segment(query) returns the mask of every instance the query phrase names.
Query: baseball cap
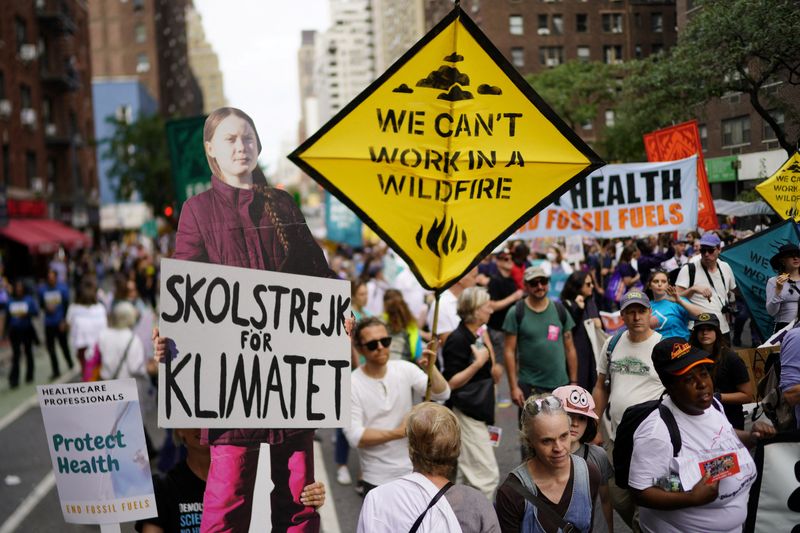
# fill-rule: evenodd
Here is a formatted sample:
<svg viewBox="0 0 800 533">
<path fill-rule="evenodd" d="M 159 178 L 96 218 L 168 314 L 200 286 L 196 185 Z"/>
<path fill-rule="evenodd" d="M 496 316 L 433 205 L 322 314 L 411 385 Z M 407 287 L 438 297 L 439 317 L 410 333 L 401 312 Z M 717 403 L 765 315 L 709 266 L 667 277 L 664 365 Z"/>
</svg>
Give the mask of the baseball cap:
<svg viewBox="0 0 800 533">
<path fill-rule="evenodd" d="M 720 330 L 720 323 L 719 319 L 716 314 L 712 313 L 701 313 L 695 319 L 693 327 L 696 328 L 704 326 L 712 326 L 719 330 Z"/>
<path fill-rule="evenodd" d="M 650 308 L 650 301 L 647 295 L 643 292 L 637 289 L 628 291 L 621 299 L 620 302 L 620 310 L 623 310 L 630 305 L 636 304 L 641 305 L 647 308 Z"/>
<path fill-rule="evenodd" d="M 721 243 L 720 239 L 714 232 L 708 232 L 703 234 L 699 240 L 699 246 L 719 247 Z"/>
<path fill-rule="evenodd" d="M 560 400 L 566 412 L 585 416 L 598 419 L 595 409 L 595 404 L 591 394 L 582 387 L 575 385 L 567 385 L 555 389 L 552 394 Z"/>
<path fill-rule="evenodd" d="M 533 266 L 527 268 L 524 272 L 524 281 L 530 281 L 537 278 L 544 278 L 549 279 L 549 277 L 544 270 L 544 269 L 538 266 Z"/>
<path fill-rule="evenodd" d="M 714 364 L 714 362 L 706 352 L 689 344 L 685 339 L 678 337 L 671 337 L 662 340 L 655 345 L 652 352 L 652 359 L 654 368 L 659 376 L 666 374 L 677 375 L 683 375 L 697 365 L 706 364 Z"/>
</svg>

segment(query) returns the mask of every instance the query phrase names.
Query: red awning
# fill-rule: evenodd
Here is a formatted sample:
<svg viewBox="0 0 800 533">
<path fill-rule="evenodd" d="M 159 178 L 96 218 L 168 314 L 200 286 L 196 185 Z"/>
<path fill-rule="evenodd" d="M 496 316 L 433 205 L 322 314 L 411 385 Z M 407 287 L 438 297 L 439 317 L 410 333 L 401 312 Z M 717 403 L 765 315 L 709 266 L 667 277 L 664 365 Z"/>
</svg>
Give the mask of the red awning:
<svg viewBox="0 0 800 533">
<path fill-rule="evenodd" d="M 6 227 L 0 228 L 0 236 L 8 238 L 26 246 L 32 254 L 46 254 L 55 253 L 61 245 L 70 250 L 87 247 L 91 244 L 89 237 L 57 221 L 46 219 L 11 219 Z"/>
</svg>

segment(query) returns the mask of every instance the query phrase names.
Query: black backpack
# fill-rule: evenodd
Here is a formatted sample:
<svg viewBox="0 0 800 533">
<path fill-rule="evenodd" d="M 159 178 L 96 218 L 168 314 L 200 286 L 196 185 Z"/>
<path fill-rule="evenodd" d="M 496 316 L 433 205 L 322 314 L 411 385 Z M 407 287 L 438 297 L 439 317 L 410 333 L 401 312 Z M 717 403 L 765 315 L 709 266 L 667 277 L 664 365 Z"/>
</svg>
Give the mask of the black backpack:
<svg viewBox="0 0 800 533">
<path fill-rule="evenodd" d="M 633 450 L 634 433 L 639 426 L 653 411 L 657 409 L 668 430 L 673 450 L 673 457 L 677 457 L 682 447 L 682 442 L 680 432 L 673 414 L 662 402 L 662 398 L 645 402 L 628 407 L 625 411 L 616 431 L 613 453 L 613 463 L 616 486 L 625 489 L 629 488 L 628 481 Z M 716 396 L 711 403 L 719 412 L 723 412 Z"/>
<path fill-rule="evenodd" d="M 689 284 L 687 288 L 693 287 L 696 274 L 696 265 L 694 262 L 690 262 L 685 265 L 681 267 L 674 269 L 667 274 L 669 284 L 674 286 L 681 271 L 685 266 L 688 270 L 689 276 Z"/>
</svg>

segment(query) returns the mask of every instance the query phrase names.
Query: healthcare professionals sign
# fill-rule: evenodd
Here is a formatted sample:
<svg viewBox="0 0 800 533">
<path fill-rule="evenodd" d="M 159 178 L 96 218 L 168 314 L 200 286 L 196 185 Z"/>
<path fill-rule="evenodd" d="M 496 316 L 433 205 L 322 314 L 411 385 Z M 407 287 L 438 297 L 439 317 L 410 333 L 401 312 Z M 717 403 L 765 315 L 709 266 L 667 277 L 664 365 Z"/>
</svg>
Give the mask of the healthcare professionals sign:
<svg viewBox="0 0 800 533">
<path fill-rule="evenodd" d="M 290 159 L 349 207 L 407 262 L 423 287 L 441 292 L 460 278 L 519 226 L 604 162 L 552 111 L 458 5 L 387 71 L 291 155 Z"/>
<path fill-rule="evenodd" d="M 350 414 L 350 340 L 345 330 L 345 319 L 350 316 L 350 284 L 346 281 L 169 259 L 161 259 L 160 336 L 168 338 L 169 354 L 159 373 L 159 426 L 165 427 L 244 428 L 306 428 L 341 427 Z"/>
<path fill-rule="evenodd" d="M 45 385 L 36 387 L 44 423 L 62 512 L 66 522 L 84 524 L 107 524 L 138 520 L 157 516 L 157 512 L 136 384 L 134 379 Z"/>
<path fill-rule="evenodd" d="M 639 163 L 607 165 L 576 184 L 552 204 L 521 227 L 513 237 L 525 239 L 546 236 L 560 236 L 577 234 L 606 238 L 695 229 L 697 225 L 698 203 L 696 168 L 696 155 L 679 161 L 660 163 Z"/>
</svg>

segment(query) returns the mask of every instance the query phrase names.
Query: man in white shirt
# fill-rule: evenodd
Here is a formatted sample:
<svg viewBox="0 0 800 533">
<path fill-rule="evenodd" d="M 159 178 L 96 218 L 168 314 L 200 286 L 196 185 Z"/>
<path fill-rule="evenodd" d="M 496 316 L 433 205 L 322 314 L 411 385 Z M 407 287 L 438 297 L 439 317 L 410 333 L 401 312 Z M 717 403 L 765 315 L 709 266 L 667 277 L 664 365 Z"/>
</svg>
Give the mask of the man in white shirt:
<svg viewBox="0 0 800 533">
<path fill-rule="evenodd" d="M 688 299 L 706 312 L 715 314 L 719 318 L 721 331 L 723 335 L 729 336 L 730 326 L 727 320 L 729 302 L 733 301 L 733 292 L 736 288 L 736 282 L 731 267 L 719 258 L 721 241 L 715 233 L 707 232 L 699 239 L 700 253 L 700 258 L 698 262 L 692 261 L 683 267 L 679 273 L 675 284 L 679 295 Z"/>
<path fill-rule="evenodd" d="M 365 494 L 374 487 L 412 473 L 412 466 L 408 453 L 405 432 L 407 415 L 413 406 L 415 392 L 418 398 L 425 394 L 427 385 L 427 374 L 415 364 L 404 360 L 389 360 L 389 347 L 391 339 L 384 323 L 378 318 L 370 317 L 358 322 L 353 335 L 356 350 L 365 357 L 366 362 L 352 373 L 351 388 L 351 423 L 344 431 L 350 445 L 358 449 L 363 478 L 362 484 Z M 449 385 L 438 370 L 434 368 L 432 374 L 432 399 L 442 401 L 450 397 Z M 427 358 L 433 356 L 433 352 L 426 350 L 418 363 L 427 369 Z"/>
<path fill-rule="evenodd" d="M 627 329 L 618 337 L 609 338 L 596 359 L 598 376 L 593 392 L 597 415 L 607 422 L 608 434 L 605 446 L 609 459 L 613 461 L 613 450 L 616 430 L 626 409 L 631 406 L 660 397 L 664 389 L 652 363 L 651 356 L 654 347 L 661 339 L 661 335 L 650 327 L 651 310 L 649 298 L 640 290 L 631 290 L 620 299 L 621 315 Z M 614 508 L 631 528 L 638 532 L 637 510 L 627 490 L 618 487 L 612 477 L 609 481 L 609 490 Z M 616 339 L 616 343 L 611 352 L 610 361 L 606 354 L 610 343 Z M 610 379 L 606 385 L 606 376 Z"/>
</svg>

